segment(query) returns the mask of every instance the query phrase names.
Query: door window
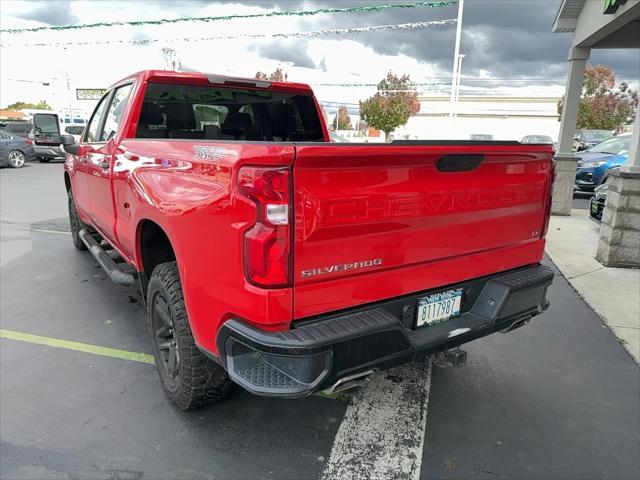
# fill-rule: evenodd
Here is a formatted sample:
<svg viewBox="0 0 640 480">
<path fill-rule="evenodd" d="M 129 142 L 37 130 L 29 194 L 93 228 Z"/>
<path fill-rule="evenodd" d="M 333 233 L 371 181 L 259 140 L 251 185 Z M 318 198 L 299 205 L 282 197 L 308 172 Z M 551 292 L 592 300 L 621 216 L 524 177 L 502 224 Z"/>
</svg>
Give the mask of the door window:
<svg viewBox="0 0 640 480">
<path fill-rule="evenodd" d="M 132 84 L 128 84 L 116 89 L 111 101 L 108 109 L 104 128 L 100 138 L 101 141 L 106 141 L 115 136 L 119 129 L 127 102 L 131 92 Z"/>
<path fill-rule="evenodd" d="M 93 114 L 87 128 L 85 133 L 84 142 L 89 143 L 98 142 L 101 131 L 99 131 L 103 115 L 107 101 L 110 95 L 108 92 L 102 99 Z"/>
</svg>

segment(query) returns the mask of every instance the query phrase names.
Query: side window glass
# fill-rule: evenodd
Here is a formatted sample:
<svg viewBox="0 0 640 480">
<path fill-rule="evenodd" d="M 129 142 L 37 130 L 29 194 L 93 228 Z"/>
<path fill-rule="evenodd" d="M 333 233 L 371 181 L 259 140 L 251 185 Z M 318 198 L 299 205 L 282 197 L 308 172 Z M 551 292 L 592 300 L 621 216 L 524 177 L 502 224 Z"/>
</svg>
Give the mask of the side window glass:
<svg viewBox="0 0 640 480">
<path fill-rule="evenodd" d="M 100 138 L 101 141 L 106 141 L 115 136 L 118 131 L 127 103 L 132 87 L 132 83 L 121 87 L 116 90 L 113 96 L 107 112 L 104 129 Z"/>
<path fill-rule="evenodd" d="M 85 133 L 84 142 L 90 143 L 98 141 L 99 135 L 98 131 L 108 98 L 110 94 L 108 92 L 102 99 L 94 112 L 88 125 Z"/>
</svg>

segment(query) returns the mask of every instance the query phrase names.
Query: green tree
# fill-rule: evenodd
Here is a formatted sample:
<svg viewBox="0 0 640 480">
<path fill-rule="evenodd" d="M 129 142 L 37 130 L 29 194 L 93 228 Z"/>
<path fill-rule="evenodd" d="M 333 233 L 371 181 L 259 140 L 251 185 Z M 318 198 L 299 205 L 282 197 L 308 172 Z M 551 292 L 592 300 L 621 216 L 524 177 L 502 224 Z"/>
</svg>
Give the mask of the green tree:
<svg viewBox="0 0 640 480">
<path fill-rule="evenodd" d="M 255 76 L 256 79 L 260 79 L 273 81 L 282 82 L 287 81 L 288 74 L 278 67 L 275 71 L 270 74 L 265 73 L 260 71 L 257 72 Z"/>
<path fill-rule="evenodd" d="M 334 130 L 351 130 L 352 128 L 351 120 L 349 116 L 347 107 L 341 106 L 338 110 L 333 122 L 333 126 Z"/>
<path fill-rule="evenodd" d="M 48 110 L 52 110 L 51 106 L 44 100 L 42 100 L 37 103 L 31 103 L 19 101 L 14 103 L 7 106 L 7 109 L 17 110 L 28 109 Z"/>
<path fill-rule="evenodd" d="M 580 129 L 594 129 L 622 131 L 624 126 L 631 124 L 634 120 L 634 112 L 638 105 L 638 92 L 630 89 L 627 83 L 623 82 L 615 89 L 616 82 L 615 75 L 609 67 L 601 65 L 595 66 L 588 65 L 586 68 L 582 92 L 577 115 L 576 127 Z M 564 97 L 558 101 L 557 111 L 561 116 L 563 108 Z"/>
<path fill-rule="evenodd" d="M 392 132 L 398 127 L 406 124 L 409 118 L 419 112 L 420 106 L 415 84 L 410 79 L 409 75 L 397 76 L 390 71 L 385 78 L 377 86 L 378 92 L 372 97 L 360 102 L 360 116 L 368 125 L 384 132 L 388 141 Z"/>
</svg>

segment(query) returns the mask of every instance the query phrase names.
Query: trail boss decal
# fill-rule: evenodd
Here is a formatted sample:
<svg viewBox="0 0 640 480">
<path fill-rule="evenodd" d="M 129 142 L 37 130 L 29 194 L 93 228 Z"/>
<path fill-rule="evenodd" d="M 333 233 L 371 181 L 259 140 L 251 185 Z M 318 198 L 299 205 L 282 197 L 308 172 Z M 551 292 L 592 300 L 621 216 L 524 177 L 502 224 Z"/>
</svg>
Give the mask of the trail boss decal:
<svg viewBox="0 0 640 480">
<path fill-rule="evenodd" d="M 360 269 L 382 265 L 383 261 L 382 259 L 375 259 L 371 260 L 368 260 L 350 263 L 333 265 L 325 267 L 315 268 L 301 271 L 301 277 L 306 278 L 319 275 L 341 272 L 352 270 Z"/>
<path fill-rule="evenodd" d="M 194 158 L 198 159 L 202 159 L 217 160 L 224 156 L 230 156 L 237 157 L 237 152 L 220 147 L 205 146 L 199 145 L 193 145 L 194 153 Z"/>
</svg>

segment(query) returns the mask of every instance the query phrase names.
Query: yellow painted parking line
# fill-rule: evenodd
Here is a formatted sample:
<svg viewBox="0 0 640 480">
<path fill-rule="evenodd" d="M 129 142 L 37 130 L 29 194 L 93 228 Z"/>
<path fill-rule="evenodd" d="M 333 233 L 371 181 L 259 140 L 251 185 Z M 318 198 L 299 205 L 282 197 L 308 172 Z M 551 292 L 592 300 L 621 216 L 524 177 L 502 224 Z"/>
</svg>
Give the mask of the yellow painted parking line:
<svg viewBox="0 0 640 480">
<path fill-rule="evenodd" d="M 10 330 L 0 329 L 0 338 L 4 338 L 19 341 L 76 351 L 97 355 L 149 364 L 154 364 L 154 357 L 151 355 L 95 345 L 42 336 Z"/>
</svg>

